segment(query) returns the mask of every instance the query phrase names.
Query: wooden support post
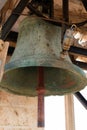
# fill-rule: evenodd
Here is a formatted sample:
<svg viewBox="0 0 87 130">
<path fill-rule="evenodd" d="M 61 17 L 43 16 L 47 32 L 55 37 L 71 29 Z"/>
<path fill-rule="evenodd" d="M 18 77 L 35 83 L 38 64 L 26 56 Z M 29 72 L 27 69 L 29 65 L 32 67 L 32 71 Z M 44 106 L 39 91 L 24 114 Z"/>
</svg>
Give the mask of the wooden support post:
<svg viewBox="0 0 87 130">
<path fill-rule="evenodd" d="M 3 76 L 5 63 L 6 62 L 6 58 L 9 45 L 9 42 L 5 42 L 1 40 L 0 41 L 0 48 L 2 43 L 3 43 L 3 47 L 1 51 L 0 52 L 0 82 Z"/>
<path fill-rule="evenodd" d="M 69 95 L 65 95 L 65 118 L 66 126 L 66 130 L 75 130 L 75 125 L 74 112 L 74 106 L 73 95 L 71 94 L 67 94 Z"/>
</svg>

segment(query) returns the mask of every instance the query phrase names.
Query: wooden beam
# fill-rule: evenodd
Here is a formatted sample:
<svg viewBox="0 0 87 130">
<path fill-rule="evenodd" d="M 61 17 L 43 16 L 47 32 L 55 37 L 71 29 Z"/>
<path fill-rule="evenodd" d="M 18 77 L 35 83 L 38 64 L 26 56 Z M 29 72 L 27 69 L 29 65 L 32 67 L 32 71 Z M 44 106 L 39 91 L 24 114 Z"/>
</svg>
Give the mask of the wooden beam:
<svg viewBox="0 0 87 130">
<path fill-rule="evenodd" d="M 87 0 L 81 0 L 86 10 L 87 12 Z"/>
<path fill-rule="evenodd" d="M 1 82 L 4 72 L 4 68 L 6 61 L 7 53 L 9 45 L 9 42 L 5 42 L 3 46 L 3 48 L 4 49 L 0 50 L 0 83 Z M 1 49 L 2 40 L 0 40 L 0 49 Z"/>
<path fill-rule="evenodd" d="M 73 46 L 71 46 L 69 50 L 69 53 L 73 55 L 85 57 L 87 57 L 87 49 L 82 48 Z"/>
<path fill-rule="evenodd" d="M 81 68 L 85 70 L 87 70 L 87 63 L 85 62 L 78 61 L 74 60 L 73 63 Z"/>
<path fill-rule="evenodd" d="M 8 0 L 2 0 L 4 1 L 0 1 L 0 10 L 1 10 L 7 1 Z"/>
<path fill-rule="evenodd" d="M 87 101 L 82 95 L 80 92 L 76 92 L 75 95 L 82 105 L 87 109 Z"/>
<path fill-rule="evenodd" d="M 11 30 L 6 38 L 6 41 L 11 41 L 16 43 L 17 42 L 18 34 L 17 32 L 12 31 Z"/>
<path fill-rule="evenodd" d="M 20 1 L 16 7 L 13 11 L 11 15 L 9 17 L 5 23 L 2 28 L 2 32 L 1 39 L 5 40 L 11 29 L 14 24 L 20 15 L 21 13 L 24 9 L 28 3 L 29 0 L 20 0 Z"/>
<path fill-rule="evenodd" d="M 65 22 L 69 22 L 69 0 L 62 0 L 62 9 L 63 21 Z M 66 30 L 67 29 L 67 25 L 64 23 L 62 23 L 62 32 L 61 36 L 62 34 L 61 43 L 63 42 L 63 38 Z"/>
</svg>

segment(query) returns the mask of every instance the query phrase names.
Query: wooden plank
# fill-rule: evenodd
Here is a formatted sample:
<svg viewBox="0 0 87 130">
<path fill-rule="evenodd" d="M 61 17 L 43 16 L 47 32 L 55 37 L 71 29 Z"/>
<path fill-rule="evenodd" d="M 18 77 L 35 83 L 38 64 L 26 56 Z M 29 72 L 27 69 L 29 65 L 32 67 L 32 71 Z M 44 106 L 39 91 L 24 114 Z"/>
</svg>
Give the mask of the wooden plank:
<svg viewBox="0 0 87 130">
<path fill-rule="evenodd" d="M 0 82 L 3 76 L 5 63 L 6 62 L 6 58 L 9 45 L 9 42 L 4 42 L 4 44 L 2 50 L 0 52 Z M 0 44 L 2 42 L 1 40 Z"/>
<path fill-rule="evenodd" d="M 65 116 L 66 126 L 66 130 L 75 130 L 75 126 L 74 113 L 74 106 L 73 95 L 71 94 L 67 94 L 69 95 L 65 95 Z"/>
</svg>

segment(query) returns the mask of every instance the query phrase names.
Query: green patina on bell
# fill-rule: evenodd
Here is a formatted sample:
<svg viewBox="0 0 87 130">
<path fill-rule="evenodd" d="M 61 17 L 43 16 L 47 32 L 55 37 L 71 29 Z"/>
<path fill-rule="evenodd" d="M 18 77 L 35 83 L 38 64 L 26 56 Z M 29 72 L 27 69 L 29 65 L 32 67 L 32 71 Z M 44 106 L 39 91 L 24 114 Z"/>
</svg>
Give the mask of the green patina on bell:
<svg viewBox="0 0 87 130">
<path fill-rule="evenodd" d="M 3 89 L 12 93 L 20 95 L 33 96 L 37 96 L 37 91 L 36 89 L 38 85 L 38 67 L 43 67 L 44 69 L 44 77 L 45 95 L 63 95 L 67 93 L 73 93 L 79 91 L 84 88 L 87 84 L 87 80 L 85 76 L 85 73 L 80 68 L 75 65 L 72 64 L 68 56 L 64 59 L 60 59 L 60 52 L 62 51 L 61 46 L 61 28 L 57 26 L 51 24 L 45 21 L 40 18 L 34 17 L 26 17 L 28 18 L 24 19 L 20 25 L 19 34 L 16 47 L 14 52 L 9 63 L 7 63 L 5 67 L 5 71 L 1 84 L 1 89 Z"/>
</svg>

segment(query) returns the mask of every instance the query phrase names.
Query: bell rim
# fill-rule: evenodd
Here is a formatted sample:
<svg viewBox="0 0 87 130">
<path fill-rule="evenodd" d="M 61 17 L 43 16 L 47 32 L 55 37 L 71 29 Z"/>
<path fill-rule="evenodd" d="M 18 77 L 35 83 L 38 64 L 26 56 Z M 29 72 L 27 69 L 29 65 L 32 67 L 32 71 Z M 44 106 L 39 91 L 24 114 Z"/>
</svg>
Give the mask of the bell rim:
<svg viewBox="0 0 87 130">
<path fill-rule="evenodd" d="M 50 67 L 49 64 L 53 65 L 52 66 L 52 67 L 60 69 L 58 68 L 60 68 L 69 70 L 67 71 L 70 71 L 76 75 L 74 76 L 78 76 L 80 80 L 81 79 L 82 79 L 81 86 L 80 84 L 78 89 L 73 88 L 73 93 L 77 92 L 80 91 L 86 87 L 87 83 L 87 81 L 85 73 L 77 66 L 73 64 L 72 64 L 69 62 L 62 59 L 56 60 L 51 59 L 49 62 L 49 60 L 45 60 L 45 66 L 43 67 Z M 15 64 L 14 65 L 14 61 L 6 64 L 5 69 L 5 73 L 9 71 L 15 69 L 19 67 L 19 68 L 26 67 L 33 67 L 35 66 L 31 66 L 33 65 L 29 66 L 29 63 L 30 62 L 33 64 L 36 60 L 37 62 L 41 60 L 40 65 L 38 63 L 35 67 L 38 67 L 43 65 L 43 63 L 44 59 L 35 59 L 33 60 L 35 61 L 31 62 L 30 59 L 26 59 L 29 60 L 29 62 L 27 61 L 27 62 L 26 66 L 23 61 L 24 60 L 16 60 Z M 30 96 L 33 97 L 38 95 L 31 96 L 33 95 L 31 95 L 21 94 L 17 92 L 15 92 L 7 88 L 3 88 L 5 87 L 1 84 L 1 88 L 0 86 L 1 89 L 14 94 L 19 95 Z M 57 94 L 51 94 L 54 95 L 63 95 L 67 94 L 66 90 L 65 92 L 64 90 L 61 94 L 61 92 L 58 93 L 57 91 Z M 7 69 L 6 67 L 10 65 L 8 64 L 12 65 L 12 68 L 9 70 L 9 68 Z M 61 66 L 60 67 L 61 63 L 66 63 L 66 64 L 66 65 L 63 65 L 65 66 Z M 72 89 L 71 91 L 70 89 L 68 93 L 71 93 L 72 93 Z M 72 69 L 68 69 L 70 66 L 71 68 Z M 66 68 L 66 66 L 67 65 L 69 66 Z M 46 95 L 44 96 L 48 96 L 50 95 Z M 83 73 L 80 73 L 81 71 Z M 77 70 L 78 70 L 78 71 L 74 71 Z M 54 62 L 55 60 L 55 64 Z M 59 64 L 60 61 L 60 65 Z M 79 71 L 80 70 L 80 72 Z"/>
<path fill-rule="evenodd" d="M 27 67 L 41 67 L 39 66 L 46 67 L 51 67 L 65 69 L 70 70 L 70 71 L 78 74 L 78 75 L 82 74 L 86 79 L 86 75 L 82 69 L 71 62 L 70 62 L 65 59 L 59 58 L 55 59 L 51 59 L 47 58 L 49 59 L 46 58 L 44 61 L 44 58 L 34 58 L 33 57 L 33 61 L 32 58 L 31 58 L 27 56 L 23 58 L 20 58 L 20 61 L 19 59 L 12 61 L 11 61 L 5 65 L 5 73 L 10 70 L 13 70 L 18 68 Z"/>
<path fill-rule="evenodd" d="M 30 94 L 26 94 L 17 92 L 10 89 L 6 88 L 2 86 L 0 86 L 0 90 L 11 93 L 12 94 L 18 95 L 21 96 L 34 97 L 38 96 L 38 93 L 34 94 L 35 95 Z M 60 90 L 58 94 L 58 90 L 56 94 L 45 94 L 44 92 L 44 95 L 45 97 L 50 96 L 63 96 L 67 94 L 73 94 L 79 91 L 79 89 L 76 89 L 72 90 L 67 91 L 69 92 L 65 91 L 61 91 L 60 93 Z M 82 88 L 84 87 L 80 88 L 80 91 L 84 89 L 86 87 Z M 73 92 L 72 93 L 72 91 L 73 91 Z"/>
</svg>

